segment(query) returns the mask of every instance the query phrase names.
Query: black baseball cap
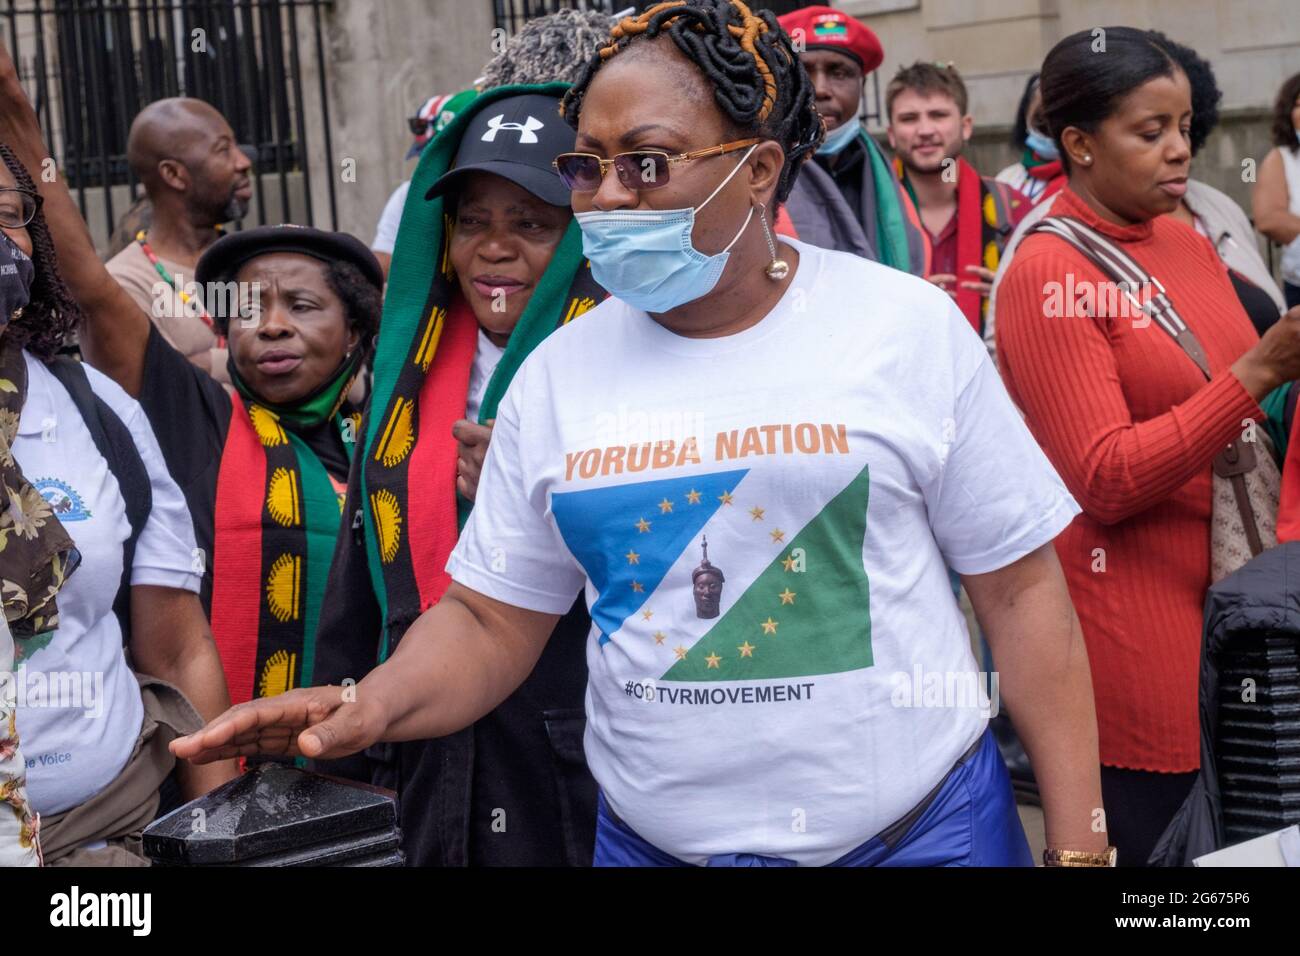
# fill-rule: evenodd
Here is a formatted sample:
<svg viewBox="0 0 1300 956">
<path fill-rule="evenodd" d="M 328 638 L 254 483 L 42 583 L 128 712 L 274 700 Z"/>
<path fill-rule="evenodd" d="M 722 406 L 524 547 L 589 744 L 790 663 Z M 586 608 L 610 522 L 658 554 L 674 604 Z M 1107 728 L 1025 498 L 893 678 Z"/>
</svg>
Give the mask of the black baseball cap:
<svg viewBox="0 0 1300 956">
<path fill-rule="evenodd" d="M 379 289 L 384 287 L 384 276 L 378 260 L 364 243 L 351 234 L 289 224 L 264 226 L 225 235 L 206 250 L 196 265 L 195 278 L 200 287 L 212 282 L 232 281 L 242 265 L 252 258 L 269 253 L 284 252 L 303 254 L 328 263 L 341 260 L 355 265 L 366 279 Z"/>
<path fill-rule="evenodd" d="M 426 200 L 446 194 L 463 174 L 473 171 L 493 173 L 519 185 L 547 203 L 558 206 L 569 206 L 571 195 L 551 164 L 555 157 L 574 148 L 576 133 L 559 114 L 559 97 L 531 93 L 503 98 L 482 106 L 470 120 L 462 136 L 452 168 L 435 182 L 426 194 Z"/>
</svg>

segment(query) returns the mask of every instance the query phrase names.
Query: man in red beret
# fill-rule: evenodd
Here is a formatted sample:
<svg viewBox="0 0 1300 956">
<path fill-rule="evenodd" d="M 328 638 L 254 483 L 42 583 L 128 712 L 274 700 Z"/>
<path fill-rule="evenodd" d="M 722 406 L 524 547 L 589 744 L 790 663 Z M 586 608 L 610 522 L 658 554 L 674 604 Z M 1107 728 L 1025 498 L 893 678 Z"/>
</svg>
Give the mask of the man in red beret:
<svg viewBox="0 0 1300 956">
<path fill-rule="evenodd" d="M 815 88 L 816 106 L 826 126 L 826 139 L 817 151 L 814 162 L 805 165 L 786 206 L 800 238 L 819 246 L 851 252 L 918 275 L 925 275 L 928 253 L 925 237 L 915 213 L 902 192 L 885 155 L 859 122 L 858 114 L 866 76 L 883 63 L 883 47 L 874 32 L 853 17 L 826 6 L 809 6 L 780 17 L 779 22 L 789 35 Z"/>
</svg>

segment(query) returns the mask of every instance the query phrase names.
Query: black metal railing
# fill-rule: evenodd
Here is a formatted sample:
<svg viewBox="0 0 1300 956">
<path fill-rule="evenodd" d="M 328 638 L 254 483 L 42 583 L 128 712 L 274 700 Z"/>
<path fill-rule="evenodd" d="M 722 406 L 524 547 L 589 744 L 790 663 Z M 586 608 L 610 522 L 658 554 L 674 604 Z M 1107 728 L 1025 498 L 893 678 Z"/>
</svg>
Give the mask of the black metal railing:
<svg viewBox="0 0 1300 956">
<path fill-rule="evenodd" d="M 631 0 L 493 0 L 494 14 L 497 27 L 505 30 L 509 35 L 513 35 L 529 20 L 565 9 L 595 10 L 613 14 L 638 5 Z"/>
<path fill-rule="evenodd" d="M 162 97 L 187 96 L 202 99 L 223 113 L 254 165 L 258 222 L 294 220 L 316 225 L 311 186 L 312 158 L 326 160 L 318 169 L 332 170 L 333 158 L 324 56 L 322 13 L 333 0 L 1 0 L 0 24 L 24 84 L 34 103 L 52 154 L 78 196 L 84 216 L 91 201 L 101 202 L 110 231 L 116 219 L 112 187 L 126 185 L 134 201 L 140 190 L 127 162 L 126 145 L 131 121 L 144 106 Z M 328 226 L 338 228 L 334 179 L 328 175 Z M 307 118 L 318 112 L 322 143 L 308 141 Z M 304 62 L 313 66 L 319 88 L 304 90 Z M 278 203 L 268 202 L 267 179 L 278 180 Z M 290 214 L 290 196 L 301 196 L 301 212 Z"/>
</svg>

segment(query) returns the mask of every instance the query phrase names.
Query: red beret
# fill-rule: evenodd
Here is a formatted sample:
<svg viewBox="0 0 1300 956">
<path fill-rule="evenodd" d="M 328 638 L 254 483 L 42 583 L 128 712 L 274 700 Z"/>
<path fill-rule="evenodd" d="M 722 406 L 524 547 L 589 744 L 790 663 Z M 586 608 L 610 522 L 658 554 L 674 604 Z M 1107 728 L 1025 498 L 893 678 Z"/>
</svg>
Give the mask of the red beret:
<svg viewBox="0 0 1300 956">
<path fill-rule="evenodd" d="M 778 22 L 797 44 L 801 39 L 804 49 L 828 49 L 851 56 L 860 63 L 865 73 L 870 73 L 883 63 L 884 53 L 880 40 L 873 31 L 858 20 L 838 10 L 825 6 L 809 6 L 779 17 Z"/>
</svg>

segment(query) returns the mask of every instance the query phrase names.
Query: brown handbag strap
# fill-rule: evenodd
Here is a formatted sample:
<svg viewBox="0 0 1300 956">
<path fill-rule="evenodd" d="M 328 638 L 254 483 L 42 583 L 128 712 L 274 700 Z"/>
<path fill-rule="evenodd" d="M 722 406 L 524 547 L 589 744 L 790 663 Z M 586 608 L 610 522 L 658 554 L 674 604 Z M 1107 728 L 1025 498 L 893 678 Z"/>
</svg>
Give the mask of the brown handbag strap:
<svg viewBox="0 0 1300 956">
<path fill-rule="evenodd" d="M 1249 499 L 1249 491 L 1246 485 L 1246 474 L 1254 470 L 1257 464 L 1256 451 L 1253 444 L 1237 438 L 1217 455 L 1213 464 L 1214 473 L 1227 479 L 1231 485 L 1252 556 L 1257 555 L 1264 549 L 1255 514 Z"/>
<path fill-rule="evenodd" d="M 1146 315 L 1174 340 L 1208 380 L 1211 376 L 1205 351 L 1195 335 L 1178 313 L 1161 282 L 1149 273 L 1118 245 L 1075 217 L 1063 216 L 1049 216 L 1037 223 L 1028 232 L 1042 232 L 1058 236 L 1072 245 L 1103 272 L 1137 310 Z M 1155 290 L 1146 303 L 1140 302 L 1135 293 L 1145 287 Z"/>
<path fill-rule="evenodd" d="M 1120 247 L 1077 218 L 1068 216 L 1049 216 L 1041 220 L 1027 231 L 1055 235 L 1072 245 L 1111 279 L 1134 306 L 1147 315 L 1178 344 L 1208 380 L 1212 377 L 1205 351 L 1196 336 L 1178 314 L 1162 283 L 1147 272 Z M 1217 455 L 1213 463 L 1214 472 L 1230 482 L 1252 555 L 1258 555 L 1264 548 L 1245 478 L 1257 465 L 1255 447 L 1238 436 Z M 1147 286 L 1158 290 L 1143 304 L 1134 293 Z"/>
</svg>

